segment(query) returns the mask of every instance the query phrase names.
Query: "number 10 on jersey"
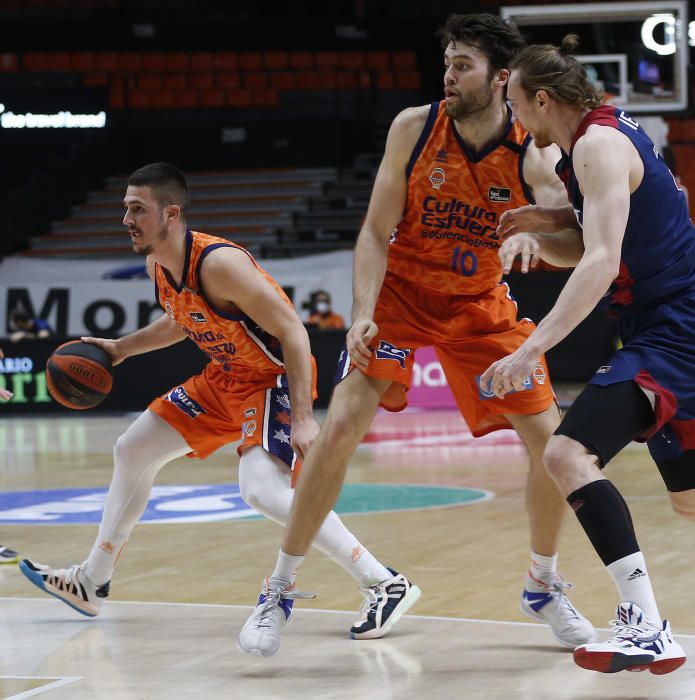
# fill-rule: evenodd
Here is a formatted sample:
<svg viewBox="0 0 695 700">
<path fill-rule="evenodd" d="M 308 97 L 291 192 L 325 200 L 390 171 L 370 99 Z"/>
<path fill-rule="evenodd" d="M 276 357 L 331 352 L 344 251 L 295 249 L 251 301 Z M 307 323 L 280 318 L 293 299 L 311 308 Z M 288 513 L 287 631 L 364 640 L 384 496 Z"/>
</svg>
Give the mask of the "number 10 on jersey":
<svg viewBox="0 0 695 700">
<path fill-rule="evenodd" d="M 459 272 L 464 276 L 471 276 L 476 273 L 477 265 L 477 257 L 472 251 L 468 250 L 461 252 L 461 247 L 454 247 L 453 252 L 451 266 L 452 272 Z"/>
</svg>

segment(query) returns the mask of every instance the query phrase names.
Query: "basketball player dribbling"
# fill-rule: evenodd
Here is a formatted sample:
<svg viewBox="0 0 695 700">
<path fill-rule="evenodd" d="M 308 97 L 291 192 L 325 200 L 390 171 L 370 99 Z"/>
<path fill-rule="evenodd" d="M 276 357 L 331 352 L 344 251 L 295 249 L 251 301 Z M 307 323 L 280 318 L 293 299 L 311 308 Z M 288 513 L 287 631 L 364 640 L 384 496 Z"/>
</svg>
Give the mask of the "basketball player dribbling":
<svg viewBox="0 0 695 700">
<path fill-rule="evenodd" d="M 245 249 L 228 241 L 191 230 L 187 225 L 188 187 L 184 174 L 172 165 L 155 162 L 131 174 L 124 200 L 126 211 L 124 218 L 136 254 L 147 255 L 147 267 L 155 283 L 156 299 L 166 312 L 150 325 L 117 340 L 82 338 L 104 349 L 116 365 L 133 355 L 149 352 L 191 338 L 211 359 L 202 372 L 153 401 L 117 441 L 114 450 L 114 471 L 97 539 L 85 562 L 66 569 L 53 569 L 26 559 L 19 566 L 31 582 L 86 616 L 96 616 L 109 592 L 113 571 L 122 549 L 145 508 L 157 473 L 171 460 L 183 456 L 204 458 L 218 448 L 241 438 L 239 472 L 240 493 L 247 503 L 270 519 L 283 524 L 289 516 L 293 492 L 291 480 L 319 431 L 311 410 L 315 391 L 315 369 L 306 330 L 286 295 Z M 366 592 L 372 583 L 394 575 L 370 554 L 331 511 L 320 530 L 315 545 L 344 568 Z"/>
<path fill-rule="evenodd" d="M 543 448 L 560 421 L 544 358 L 539 357 L 520 391 L 501 400 L 478 386 L 478 377 L 493 362 L 522 344 L 535 327 L 529 319 L 517 320 L 517 309 L 502 278 L 497 223 L 504 210 L 534 201 L 559 204 L 565 201 L 563 188 L 553 169 L 557 153 L 538 150 L 520 124 L 514 124 L 505 100 L 509 61 L 524 45 L 521 35 L 492 15 L 451 15 L 443 31 L 445 101 L 403 111 L 392 124 L 365 221 L 355 250 L 352 323 L 326 420 L 304 466 L 288 527 L 270 583 L 276 602 L 272 611 L 264 602 L 241 629 L 239 647 L 250 653 L 268 655 L 278 650 L 287 616 L 280 605 L 318 528 L 339 494 L 349 459 L 368 428 L 378 405 L 397 412 L 406 406 L 415 349 L 433 344 L 466 423 L 475 436 L 513 426 L 528 448 L 531 464 L 526 491 L 533 553 L 520 604 L 524 613 L 549 625 L 560 644 L 573 647 L 596 638 L 592 625 L 571 605 L 565 594 L 566 584 L 557 572 L 557 545 L 566 505 L 542 463 Z M 373 587 L 372 603 L 352 630 L 354 638 L 371 633 L 405 610 L 411 596 L 407 581 L 384 580 Z"/>
<path fill-rule="evenodd" d="M 556 168 L 566 187 L 569 203 L 560 208 L 526 207 L 505 214 L 500 229 L 502 233 L 522 232 L 506 240 L 501 253 L 507 267 L 518 253 L 554 262 L 557 256 L 570 260 L 574 270 L 553 307 L 531 336 L 513 353 L 493 363 L 481 378 L 499 398 L 518 388 L 536 359 L 563 339 L 600 303 L 618 317 L 622 347 L 599 369 L 569 409 L 545 449 L 545 461 L 616 586 L 620 598 L 611 636 L 606 642 L 584 644 L 575 649 L 574 660 L 581 667 L 600 672 L 648 670 L 656 674 L 670 673 L 685 663 L 685 655 L 659 610 L 626 501 L 601 469 L 632 440 L 645 441 L 667 487 L 675 512 L 695 521 L 695 233 L 684 194 L 649 137 L 628 113 L 602 101 L 581 63 L 571 56 L 578 44 L 576 35 L 567 35 L 560 46 L 530 46 L 513 60 L 508 96 L 516 116 L 540 144 L 559 144 L 563 155 Z M 557 237 L 557 229 L 575 229 L 569 235 Z"/>
</svg>

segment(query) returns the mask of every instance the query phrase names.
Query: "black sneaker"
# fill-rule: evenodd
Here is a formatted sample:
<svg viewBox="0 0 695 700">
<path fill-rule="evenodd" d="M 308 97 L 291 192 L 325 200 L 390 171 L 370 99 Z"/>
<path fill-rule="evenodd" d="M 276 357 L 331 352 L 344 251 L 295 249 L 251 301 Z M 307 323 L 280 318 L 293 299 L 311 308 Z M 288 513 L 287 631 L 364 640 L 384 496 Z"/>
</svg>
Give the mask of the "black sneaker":
<svg viewBox="0 0 695 700">
<path fill-rule="evenodd" d="M 400 619 L 417 601 L 420 597 L 421 591 L 418 587 L 412 584 L 402 575 L 389 568 L 394 577 L 360 590 L 366 599 L 361 609 L 362 618 L 353 625 L 350 631 L 351 639 L 376 639 L 385 636 Z"/>
</svg>

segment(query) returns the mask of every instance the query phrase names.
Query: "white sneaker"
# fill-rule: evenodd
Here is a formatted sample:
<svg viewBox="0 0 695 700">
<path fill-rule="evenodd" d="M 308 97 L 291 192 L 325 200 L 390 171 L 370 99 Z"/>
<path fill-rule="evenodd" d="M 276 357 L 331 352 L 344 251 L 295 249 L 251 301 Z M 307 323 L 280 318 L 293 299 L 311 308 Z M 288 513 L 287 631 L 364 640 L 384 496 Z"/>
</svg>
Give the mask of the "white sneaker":
<svg viewBox="0 0 695 700">
<path fill-rule="evenodd" d="M 597 636 L 592 624 L 575 609 L 565 594 L 565 589 L 571 588 L 572 584 L 564 581 L 557 573 L 554 579 L 551 583 L 542 582 L 527 574 L 526 585 L 520 601 L 520 610 L 529 617 L 547 624 L 558 642 L 567 647 L 574 648 L 582 644 L 586 644 L 597 640 Z"/>
<path fill-rule="evenodd" d="M 0 564 L 13 564 L 19 562 L 19 556 L 17 552 L 8 548 L 4 546 L 0 545 Z"/>
<path fill-rule="evenodd" d="M 579 646 L 574 652 L 574 662 L 582 668 L 605 673 L 613 673 L 624 670 L 633 671 L 649 670 L 653 674 L 661 675 L 674 671 L 685 663 L 686 657 L 683 649 L 673 638 L 668 620 L 663 621 L 661 628 L 645 621 L 642 610 L 631 602 L 622 602 L 618 606 L 615 619 L 610 622 L 614 632 L 613 636 L 604 642 Z"/>
<path fill-rule="evenodd" d="M 240 650 L 250 655 L 267 657 L 272 656 L 279 650 L 281 643 L 281 631 L 290 621 L 293 610 L 293 603 L 295 599 L 313 599 L 317 596 L 312 593 L 305 593 L 295 590 L 287 584 L 265 579 L 255 610 L 247 620 L 239 634 L 237 644 Z"/>
<path fill-rule="evenodd" d="M 19 567 L 23 574 L 35 585 L 42 590 L 58 598 L 81 614 L 92 617 L 97 616 L 104 598 L 108 597 L 110 586 L 110 581 L 98 587 L 85 575 L 85 562 L 79 565 L 74 565 L 67 569 L 54 569 L 25 558 L 20 562 Z"/>
<path fill-rule="evenodd" d="M 361 593 L 365 596 L 365 601 L 360 610 L 362 617 L 351 627 L 350 634 L 353 639 L 376 639 L 385 636 L 400 619 L 417 601 L 421 595 L 421 591 L 418 586 L 411 584 L 406 577 L 391 569 L 387 569 L 394 575 L 390 578 L 366 588 L 360 588 Z"/>
</svg>

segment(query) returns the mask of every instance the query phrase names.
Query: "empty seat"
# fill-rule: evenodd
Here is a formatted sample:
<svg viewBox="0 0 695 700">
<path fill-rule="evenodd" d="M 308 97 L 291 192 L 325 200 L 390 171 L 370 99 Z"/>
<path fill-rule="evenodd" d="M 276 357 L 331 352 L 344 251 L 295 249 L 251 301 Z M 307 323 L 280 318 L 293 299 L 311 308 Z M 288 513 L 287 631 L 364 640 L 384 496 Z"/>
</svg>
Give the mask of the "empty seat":
<svg viewBox="0 0 695 700">
<path fill-rule="evenodd" d="M 125 106 L 124 91 L 124 79 L 115 75 L 110 81 L 109 92 L 109 107 L 113 109 L 121 109 Z"/>
<path fill-rule="evenodd" d="M 118 55 L 117 68 L 120 71 L 126 73 L 136 73 L 140 71 L 142 67 L 142 55 L 136 52 L 125 52 Z"/>
<path fill-rule="evenodd" d="M 168 89 L 163 89 L 159 90 L 151 91 L 149 98 L 149 107 L 157 109 L 169 109 L 175 107 L 174 96 L 174 90 Z"/>
<path fill-rule="evenodd" d="M 396 84 L 398 88 L 403 89 L 415 90 L 420 88 L 421 84 L 421 80 L 419 72 L 416 70 L 398 70 L 396 73 Z"/>
<path fill-rule="evenodd" d="M 237 108 L 250 107 L 252 103 L 252 98 L 251 91 L 247 89 L 238 89 L 234 90 L 231 90 L 227 95 L 229 105 Z"/>
<path fill-rule="evenodd" d="M 392 53 L 392 63 L 393 67 L 398 69 L 415 68 L 417 65 L 417 60 L 415 52 L 411 51 L 397 51 Z"/>
<path fill-rule="evenodd" d="M 277 51 L 269 52 L 264 55 L 264 63 L 266 68 L 273 70 L 279 70 L 286 69 L 289 64 L 289 60 L 288 53 L 283 51 Z"/>
<path fill-rule="evenodd" d="M 393 72 L 390 70 L 381 70 L 377 73 L 377 77 L 376 84 L 379 90 L 390 90 L 395 88 L 395 78 Z"/>
<path fill-rule="evenodd" d="M 0 72 L 6 73 L 17 72 L 19 68 L 19 66 L 17 54 L 10 52 L 4 52 L 0 54 Z"/>
<path fill-rule="evenodd" d="M 365 66 L 371 70 L 382 70 L 390 68 L 390 54 L 386 51 L 370 51 L 365 54 Z"/>
<path fill-rule="evenodd" d="M 188 79 L 186 74 L 178 73 L 177 74 L 165 75 L 162 80 L 162 84 L 164 89 L 182 90 L 188 87 Z"/>
<path fill-rule="evenodd" d="M 196 108 L 199 104 L 199 94 L 197 90 L 191 89 L 187 89 L 183 90 L 178 90 L 174 92 L 174 106 L 182 108 Z"/>
<path fill-rule="evenodd" d="M 363 52 L 349 51 L 339 53 L 339 65 L 343 68 L 351 70 L 358 70 L 364 67 L 364 57 L 362 53 Z"/>
<path fill-rule="evenodd" d="M 260 52 L 243 52 L 238 55 L 239 67 L 243 70 L 259 70 L 263 68 L 262 56 Z"/>
<path fill-rule="evenodd" d="M 214 77 L 212 73 L 193 73 L 189 75 L 189 83 L 190 87 L 199 90 L 209 90 L 214 88 Z"/>
<path fill-rule="evenodd" d="M 157 75 L 142 75 L 138 77 L 138 89 L 149 92 L 158 90 L 162 89 L 162 80 L 161 76 Z"/>
<path fill-rule="evenodd" d="M 279 71 L 270 74 L 270 84 L 273 89 L 285 91 L 292 90 L 295 88 L 295 73 L 288 71 Z"/>
<path fill-rule="evenodd" d="M 217 71 L 235 71 L 238 67 L 238 59 L 236 54 L 231 52 L 217 52 L 214 56 L 214 66 Z"/>
<path fill-rule="evenodd" d="M 150 52 L 142 54 L 142 70 L 146 72 L 162 72 L 165 68 L 165 61 L 164 54 L 157 52 Z"/>
<path fill-rule="evenodd" d="M 86 73 L 93 70 L 95 61 L 94 54 L 90 52 L 73 52 L 70 59 L 71 71 Z"/>
<path fill-rule="evenodd" d="M 301 51 L 297 52 L 291 52 L 289 56 L 290 66 L 295 69 L 305 69 L 314 67 L 314 57 L 312 53 L 307 51 Z"/>
<path fill-rule="evenodd" d="M 85 73 L 82 80 L 84 86 L 89 87 L 107 87 L 109 84 L 109 77 L 107 73 L 103 72 L 93 72 L 89 73 Z"/>
<path fill-rule="evenodd" d="M 241 85 L 240 73 L 233 72 L 235 73 L 219 73 L 216 77 L 216 85 L 218 88 L 227 90 L 239 88 Z"/>
<path fill-rule="evenodd" d="M 321 88 L 320 75 L 318 71 L 312 70 L 305 70 L 301 71 L 298 71 L 295 76 L 295 85 L 298 90 L 317 90 Z"/>
<path fill-rule="evenodd" d="M 99 52 L 95 54 L 94 61 L 94 66 L 95 70 L 104 71 L 109 73 L 117 71 L 118 59 L 116 52 Z"/>
<path fill-rule="evenodd" d="M 243 79 L 244 87 L 253 90 L 260 90 L 265 89 L 268 85 L 268 78 L 267 74 L 259 71 L 252 71 L 243 74 Z"/>
<path fill-rule="evenodd" d="M 137 90 L 130 90 L 128 93 L 128 107 L 135 109 L 148 109 L 150 105 L 150 95 L 149 93 Z"/>
<path fill-rule="evenodd" d="M 165 54 L 165 70 L 172 72 L 184 72 L 189 70 L 190 66 L 190 58 L 187 52 L 174 52 Z"/>
<path fill-rule="evenodd" d="M 200 103 L 202 107 L 214 108 L 215 107 L 222 107 L 226 105 L 226 94 L 224 90 L 218 89 L 209 89 L 200 91 Z"/>
<path fill-rule="evenodd" d="M 336 68 L 339 64 L 339 56 L 337 51 L 323 51 L 316 54 L 316 64 L 318 68 Z"/>
<path fill-rule="evenodd" d="M 46 54 L 37 52 L 28 52 L 23 54 L 22 63 L 23 70 L 27 72 L 45 72 L 48 60 Z"/>
</svg>

